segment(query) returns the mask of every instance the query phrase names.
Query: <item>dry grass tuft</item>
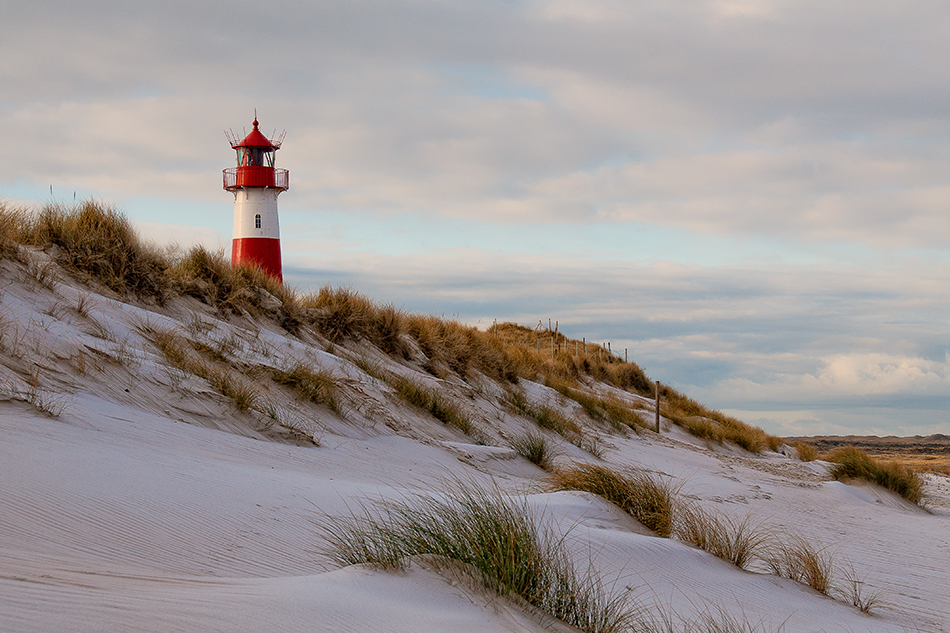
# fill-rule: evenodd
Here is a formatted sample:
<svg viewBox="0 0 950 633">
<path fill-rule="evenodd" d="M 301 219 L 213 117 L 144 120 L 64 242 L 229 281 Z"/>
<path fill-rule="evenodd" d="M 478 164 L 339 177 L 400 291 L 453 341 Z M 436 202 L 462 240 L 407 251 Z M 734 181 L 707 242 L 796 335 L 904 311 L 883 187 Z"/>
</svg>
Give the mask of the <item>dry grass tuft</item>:
<svg viewBox="0 0 950 633">
<path fill-rule="evenodd" d="M 538 380 L 539 376 L 545 381 L 560 380 L 573 384 L 584 375 L 606 382 L 622 389 L 644 394 L 650 393 L 653 385 L 636 363 L 625 362 L 598 346 L 567 338 L 563 334 L 549 330 L 539 331 L 512 323 L 502 323 L 491 327 L 490 335 L 502 343 L 516 367 L 517 374 L 531 380 Z"/>
<path fill-rule="evenodd" d="M 804 462 L 810 462 L 818 458 L 818 450 L 813 446 L 804 442 L 794 442 L 792 446 L 796 449 L 797 455 L 800 460 Z"/>
<path fill-rule="evenodd" d="M 315 404 L 325 406 L 338 414 L 340 410 L 336 392 L 336 382 L 331 372 L 324 370 L 315 370 L 302 364 L 298 364 L 290 370 L 277 370 L 272 375 L 272 380 L 276 383 L 291 388 L 295 393 L 298 399 Z"/>
<path fill-rule="evenodd" d="M 627 474 L 620 474 L 604 466 L 585 464 L 575 464 L 571 468 L 554 473 L 548 480 L 551 488 L 555 490 L 581 490 L 600 496 L 629 514 L 662 537 L 669 537 L 672 531 L 676 490 L 670 482 L 643 471 L 633 471 Z"/>
<path fill-rule="evenodd" d="M 759 555 L 761 549 L 767 540 L 767 534 L 761 530 L 759 525 L 752 522 L 751 514 L 739 520 L 718 512 L 710 512 L 693 503 L 682 503 L 677 509 L 674 533 L 681 540 L 695 545 L 708 552 L 745 570 Z"/>
<path fill-rule="evenodd" d="M 830 473 L 835 480 L 861 479 L 879 485 L 898 494 L 913 503 L 920 504 L 924 498 L 923 483 L 919 475 L 897 462 L 879 462 L 860 449 L 852 447 L 841 447 L 824 456 L 826 460 L 834 463 Z"/>
<path fill-rule="evenodd" d="M 815 548 L 802 537 L 798 535 L 784 535 L 781 541 L 765 559 L 766 563 L 774 574 L 808 585 L 822 594 L 828 594 L 832 587 L 832 577 L 834 570 L 834 564 L 832 556 L 823 549 Z"/>
<path fill-rule="evenodd" d="M 487 437 L 463 411 L 450 400 L 412 380 L 405 377 L 392 374 L 388 374 L 383 377 L 403 400 L 416 408 L 429 413 L 438 420 L 456 428 L 480 443 L 487 443 Z"/>
<path fill-rule="evenodd" d="M 665 416 L 695 436 L 719 443 L 730 441 L 751 453 L 760 453 L 767 448 L 774 450 L 778 448 L 781 439 L 769 435 L 760 429 L 747 424 L 737 419 L 709 409 L 705 406 L 687 397 L 670 387 L 664 385 L 661 390 L 661 398 L 666 401 Z"/>
<path fill-rule="evenodd" d="M 533 420 L 539 427 L 553 431 L 575 443 L 580 443 L 582 434 L 582 429 L 576 422 L 567 418 L 551 407 L 532 405 L 527 399 L 522 392 L 512 389 L 506 395 L 505 402 L 511 410 Z"/>
<path fill-rule="evenodd" d="M 644 421 L 636 412 L 635 407 L 627 404 L 615 398 L 608 398 L 592 395 L 582 390 L 571 387 L 567 381 L 550 377 L 545 383 L 565 397 L 577 402 L 592 420 L 608 423 L 614 430 L 623 431 L 631 429 L 637 432 L 646 427 Z"/>
<path fill-rule="evenodd" d="M 19 247 L 21 228 L 26 212 L 19 208 L 9 206 L 6 202 L 0 200 L 0 259 L 9 259 L 19 261 L 20 257 L 19 251 Z"/>
<path fill-rule="evenodd" d="M 594 575 L 576 571 L 561 539 L 537 527 L 535 518 L 524 500 L 515 500 L 498 489 L 483 490 L 471 485 L 454 484 L 441 499 L 419 496 L 406 500 L 363 506 L 361 513 L 324 521 L 322 531 L 330 546 L 330 557 L 340 565 L 373 564 L 386 569 L 400 568 L 408 556 L 432 555 L 460 563 L 465 570 L 486 587 L 502 596 L 523 600 L 549 614 L 588 633 L 616 633 L 635 629 L 636 612 L 627 605 L 625 594 L 611 598 Z"/>
<path fill-rule="evenodd" d="M 844 577 L 844 587 L 837 586 L 835 593 L 839 594 L 841 599 L 851 604 L 862 612 L 870 614 L 873 609 L 883 606 L 882 592 L 867 593 L 865 589 L 865 582 L 862 578 L 858 576 L 853 566 L 849 564 L 843 571 Z"/>
<path fill-rule="evenodd" d="M 512 437 L 508 440 L 508 444 L 521 456 L 544 470 L 551 470 L 553 466 L 553 461 L 560 453 L 542 432 L 528 429 L 523 434 Z"/>
<path fill-rule="evenodd" d="M 418 342 L 423 352 L 429 360 L 427 368 L 432 374 L 439 375 L 443 366 L 463 377 L 472 369 L 480 371 L 487 376 L 507 382 L 515 382 L 518 378 L 517 370 L 501 342 L 492 336 L 473 327 L 427 315 L 411 315 L 407 321 L 407 330 Z"/>
</svg>

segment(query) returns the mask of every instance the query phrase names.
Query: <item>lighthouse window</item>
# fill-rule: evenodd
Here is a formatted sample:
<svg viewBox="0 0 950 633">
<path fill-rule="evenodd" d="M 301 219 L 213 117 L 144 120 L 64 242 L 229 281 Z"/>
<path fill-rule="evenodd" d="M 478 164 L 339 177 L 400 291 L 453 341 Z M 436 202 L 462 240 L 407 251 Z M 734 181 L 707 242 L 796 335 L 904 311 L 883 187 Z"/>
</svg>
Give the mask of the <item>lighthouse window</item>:
<svg viewBox="0 0 950 633">
<path fill-rule="evenodd" d="M 237 166 L 259 166 L 274 167 L 274 150 L 269 151 L 259 148 L 239 148 L 237 151 Z"/>
<path fill-rule="evenodd" d="M 256 214 L 255 217 L 255 228 L 259 230 L 262 226 L 262 219 L 260 214 Z"/>
</svg>

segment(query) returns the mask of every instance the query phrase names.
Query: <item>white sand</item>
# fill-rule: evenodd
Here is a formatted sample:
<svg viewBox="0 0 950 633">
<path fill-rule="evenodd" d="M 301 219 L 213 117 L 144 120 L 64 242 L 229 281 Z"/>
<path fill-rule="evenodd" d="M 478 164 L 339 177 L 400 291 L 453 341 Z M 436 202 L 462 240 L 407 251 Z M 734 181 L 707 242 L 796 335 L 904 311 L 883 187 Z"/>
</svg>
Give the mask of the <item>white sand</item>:
<svg viewBox="0 0 950 633">
<path fill-rule="evenodd" d="M 499 447 L 476 446 L 464 435 L 398 403 L 385 387 L 344 358 L 366 357 L 396 369 L 393 361 L 361 344 L 326 352 L 318 339 L 306 342 L 240 318 L 225 322 L 191 299 L 148 311 L 92 294 L 87 317 L 73 309 L 84 289 L 63 279 L 51 290 L 32 282 L 21 267 L 2 261 L 0 445 L 0 631 L 551 631 L 552 622 L 417 562 L 404 572 L 390 573 L 359 567 L 340 569 L 329 563 L 315 523 L 323 517 L 344 514 L 367 498 L 397 498 L 411 491 L 438 491 L 451 477 L 498 485 L 521 496 L 563 532 L 578 563 L 603 577 L 617 592 L 629 587 L 642 601 L 683 618 L 722 611 L 763 630 L 806 631 L 950 631 L 950 482 L 928 475 L 929 514 L 878 488 L 829 482 L 822 463 L 804 464 L 774 453 L 752 456 L 734 447 L 711 448 L 667 425 L 662 438 L 652 434 L 624 437 L 598 430 L 607 447 L 604 464 L 645 468 L 671 476 L 706 508 L 796 530 L 856 569 L 868 594 L 880 592 L 884 604 L 871 616 L 789 580 L 740 570 L 680 541 L 656 538 L 607 502 L 587 494 L 543 491 L 543 472 L 514 454 L 501 440 L 529 424 L 496 406 L 500 387 L 487 380 L 439 382 L 409 362 L 397 370 L 438 387 L 479 416 L 480 426 Z M 174 370 L 135 327 L 174 326 L 181 334 L 208 342 L 229 340 L 229 354 L 246 362 L 286 367 L 295 358 L 332 370 L 341 378 L 344 416 L 297 402 L 271 385 L 259 384 L 288 423 L 320 440 L 320 447 L 278 443 L 265 415 L 239 412 L 204 381 Z M 521 381 L 530 399 L 560 402 L 546 387 Z M 597 459 L 563 441 L 561 462 Z"/>
</svg>

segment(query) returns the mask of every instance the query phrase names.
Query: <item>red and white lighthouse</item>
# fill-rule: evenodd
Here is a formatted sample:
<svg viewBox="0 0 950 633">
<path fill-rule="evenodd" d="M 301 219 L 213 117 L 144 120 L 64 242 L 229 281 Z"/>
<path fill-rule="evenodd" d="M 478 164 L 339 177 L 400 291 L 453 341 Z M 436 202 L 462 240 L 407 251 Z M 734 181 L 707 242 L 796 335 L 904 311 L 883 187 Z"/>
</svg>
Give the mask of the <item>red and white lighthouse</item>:
<svg viewBox="0 0 950 633">
<path fill-rule="evenodd" d="M 280 148 L 283 137 L 271 141 L 259 131 L 256 113 L 252 131 L 240 142 L 230 133 L 228 138 L 237 155 L 237 167 L 223 170 L 224 189 L 234 194 L 235 204 L 231 265 L 246 264 L 260 266 L 265 273 L 282 281 L 282 270 L 278 216 L 278 195 L 289 188 L 288 170 L 275 168 L 275 151 Z"/>
</svg>

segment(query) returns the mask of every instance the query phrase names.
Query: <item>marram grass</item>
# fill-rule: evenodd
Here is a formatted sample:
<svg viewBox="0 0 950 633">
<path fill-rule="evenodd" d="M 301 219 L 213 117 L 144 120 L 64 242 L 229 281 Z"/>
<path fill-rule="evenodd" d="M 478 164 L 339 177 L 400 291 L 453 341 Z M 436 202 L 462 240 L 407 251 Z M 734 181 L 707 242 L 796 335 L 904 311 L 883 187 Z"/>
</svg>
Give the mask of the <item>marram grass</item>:
<svg viewBox="0 0 950 633">
<path fill-rule="evenodd" d="M 634 471 L 623 474 L 614 471 L 604 466 L 588 464 L 574 464 L 573 466 L 555 473 L 548 480 L 550 487 L 555 490 L 576 490 L 589 492 L 602 497 L 629 514 L 662 537 L 669 537 L 672 531 L 675 495 L 675 487 L 669 482 L 644 471 Z"/>
<path fill-rule="evenodd" d="M 589 633 L 616 633 L 633 630 L 637 611 L 627 602 L 626 593 L 611 597 L 594 574 L 580 572 L 574 568 L 561 538 L 538 526 L 539 520 L 524 501 L 509 496 L 497 488 L 480 489 L 473 484 L 454 483 L 449 485 L 444 497 L 437 498 L 419 495 L 408 499 L 364 505 L 360 511 L 348 516 L 325 520 L 321 527 L 328 544 L 330 558 L 341 565 L 370 564 L 386 569 L 400 568 L 410 556 L 431 555 L 457 561 L 487 588 L 505 597 L 520 599 L 563 621 Z"/>
<path fill-rule="evenodd" d="M 880 462 L 861 450 L 853 447 L 842 447 L 831 452 L 825 456 L 826 460 L 833 463 L 830 474 L 836 480 L 858 479 L 874 483 L 894 492 L 915 504 L 919 504 L 924 500 L 923 481 L 917 473 L 896 462 Z"/>
</svg>

